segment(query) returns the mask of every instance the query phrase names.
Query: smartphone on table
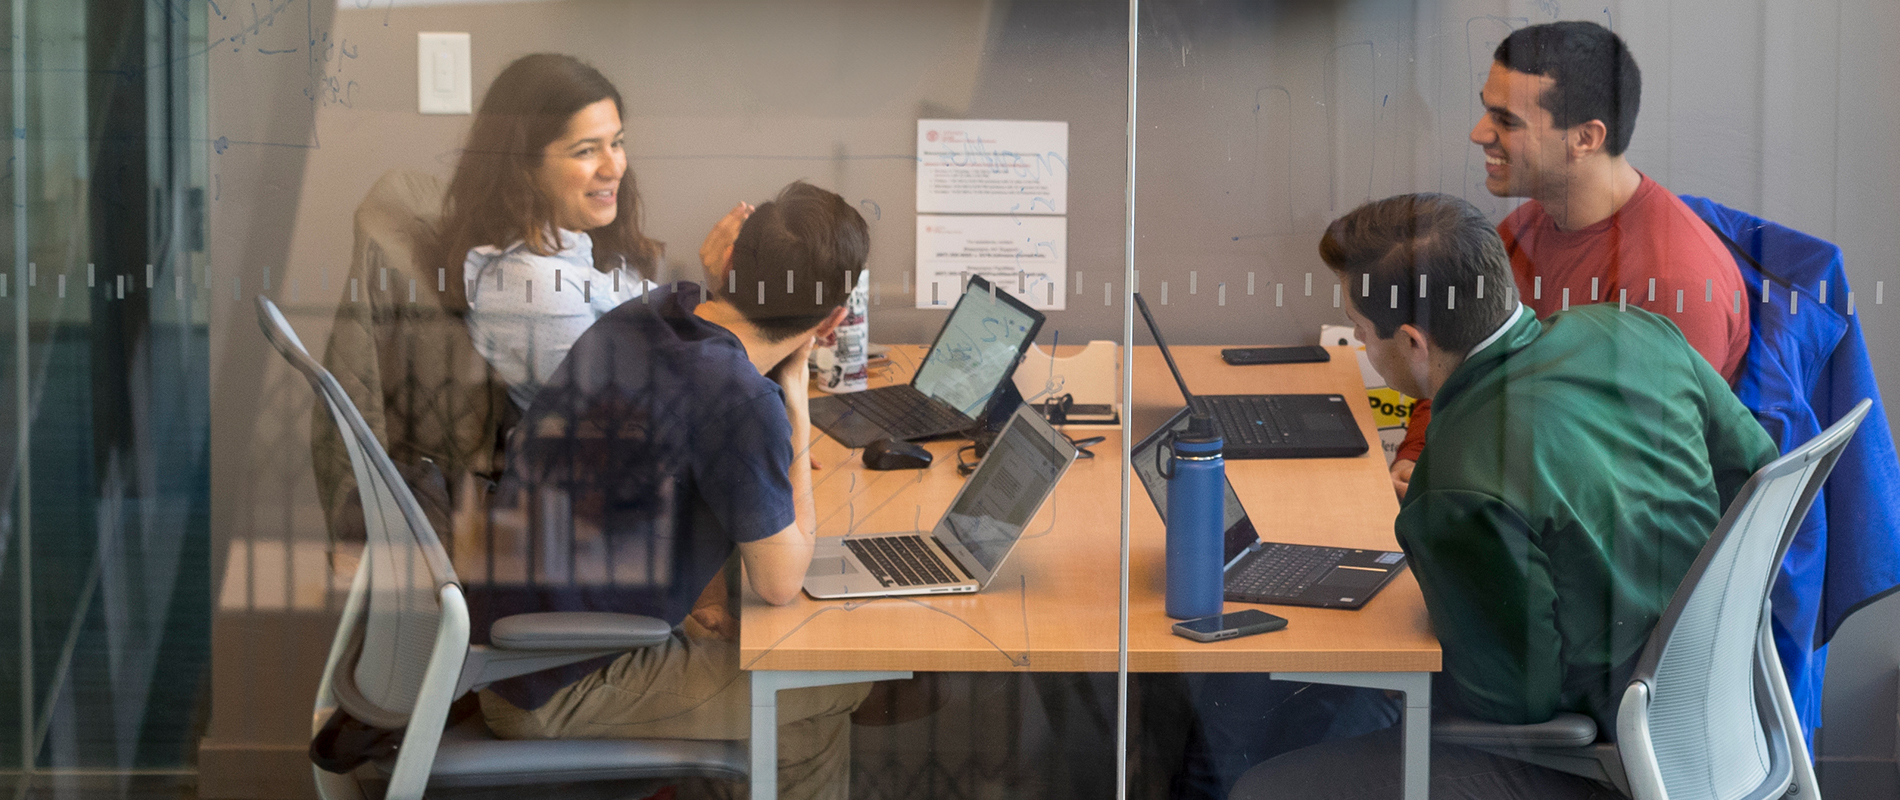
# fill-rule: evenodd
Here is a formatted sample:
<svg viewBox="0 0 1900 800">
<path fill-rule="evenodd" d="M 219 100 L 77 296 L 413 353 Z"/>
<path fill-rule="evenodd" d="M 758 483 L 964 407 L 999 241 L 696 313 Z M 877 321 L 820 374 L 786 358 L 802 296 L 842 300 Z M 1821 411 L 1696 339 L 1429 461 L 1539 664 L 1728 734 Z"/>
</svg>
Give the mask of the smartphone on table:
<svg viewBox="0 0 1900 800">
<path fill-rule="evenodd" d="M 1227 348 L 1221 351 L 1222 360 L 1231 365 L 1250 365 L 1304 363 L 1321 363 L 1330 361 L 1330 353 L 1322 346 L 1279 346 L 1273 347 Z"/>
<path fill-rule="evenodd" d="M 1183 621 L 1173 625 L 1173 632 L 1177 635 L 1200 642 L 1210 642 L 1235 638 L 1282 629 L 1288 624 L 1285 618 L 1254 609 L 1240 611 Z"/>
</svg>

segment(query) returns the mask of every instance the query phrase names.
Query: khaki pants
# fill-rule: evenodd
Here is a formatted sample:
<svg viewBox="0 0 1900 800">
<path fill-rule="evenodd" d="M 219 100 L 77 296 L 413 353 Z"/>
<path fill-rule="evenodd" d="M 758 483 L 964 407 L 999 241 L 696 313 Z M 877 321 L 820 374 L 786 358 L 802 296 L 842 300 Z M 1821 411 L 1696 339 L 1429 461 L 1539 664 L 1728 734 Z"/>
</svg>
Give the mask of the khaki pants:
<svg viewBox="0 0 1900 800">
<path fill-rule="evenodd" d="M 560 691 L 537 709 L 525 712 L 487 690 L 480 693 L 481 709 L 489 726 L 499 737 L 513 739 L 549 739 L 660 738 L 743 740 L 750 735 L 750 675 L 739 668 L 738 643 L 714 638 L 695 638 L 676 628 L 671 641 L 627 654 Z M 849 789 L 850 717 L 869 691 L 869 683 L 785 690 L 779 694 L 779 789 L 781 798 L 845 800 Z M 740 796 L 740 787 L 693 782 L 684 785 L 712 796 Z"/>
</svg>

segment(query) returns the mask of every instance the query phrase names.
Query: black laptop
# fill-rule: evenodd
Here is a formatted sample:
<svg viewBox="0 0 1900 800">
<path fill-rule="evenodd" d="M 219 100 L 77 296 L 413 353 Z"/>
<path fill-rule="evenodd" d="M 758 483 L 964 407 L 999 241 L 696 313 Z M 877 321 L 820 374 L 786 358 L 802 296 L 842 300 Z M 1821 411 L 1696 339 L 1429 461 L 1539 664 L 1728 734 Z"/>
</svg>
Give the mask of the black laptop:
<svg viewBox="0 0 1900 800">
<path fill-rule="evenodd" d="M 965 431 L 979 424 L 995 394 L 1011 375 L 1045 320 L 1044 315 L 979 276 L 972 276 L 928 353 L 908 384 L 811 398 L 809 404 L 812 424 L 847 447 L 862 447 L 879 439 L 920 439 Z"/>
<path fill-rule="evenodd" d="M 1188 388 L 1146 304 L 1138 291 L 1133 297 L 1188 405 L 1215 419 L 1224 441 L 1223 457 L 1231 459 L 1354 457 L 1370 450 L 1345 397 L 1336 394 L 1194 395 Z"/>
<path fill-rule="evenodd" d="M 1400 552 L 1290 544 L 1260 541 L 1256 529 L 1229 482 L 1225 489 L 1224 530 L 1224 584 L 1226 601 L 1359 609 L 1405 567 L 1405 555 Z M 1164 522 L 1167 516 L 1166 481 L 1161 475 L 1157 463 L 1160 441 L 1167 432 L 1186 430 L 1189 410 L 1181 409 L 1134 448 L 1131 455 L 1135 469 Z"/>
</svg>

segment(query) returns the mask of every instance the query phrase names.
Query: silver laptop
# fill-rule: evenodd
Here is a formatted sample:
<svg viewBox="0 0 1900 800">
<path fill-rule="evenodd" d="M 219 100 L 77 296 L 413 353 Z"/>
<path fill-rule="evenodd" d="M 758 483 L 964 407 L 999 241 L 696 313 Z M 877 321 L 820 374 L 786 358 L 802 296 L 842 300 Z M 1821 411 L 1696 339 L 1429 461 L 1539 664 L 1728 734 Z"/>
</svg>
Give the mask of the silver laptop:
<svg viewBox="0 0 1900 800">
<path fill-rule="evenodd" d="M 1078 453 L 1070 443 L 1026 404 L 1016 410 L 932 532 L 865 534 L 820 538 L 803 586 L 813 598 L 823 599 L 976 592 L 988 584 Z"/>
</svg>

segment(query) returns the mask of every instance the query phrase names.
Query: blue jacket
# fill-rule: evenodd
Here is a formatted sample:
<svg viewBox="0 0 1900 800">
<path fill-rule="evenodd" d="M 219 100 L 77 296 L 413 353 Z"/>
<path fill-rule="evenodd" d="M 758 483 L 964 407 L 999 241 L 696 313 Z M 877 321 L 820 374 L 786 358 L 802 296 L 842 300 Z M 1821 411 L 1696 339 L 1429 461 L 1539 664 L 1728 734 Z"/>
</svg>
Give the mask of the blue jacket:
<svg viewBox="0 0 1900 800">
<path fill-rule="evenodd" d="M 1857 316 L 1852 310 L 1841 250 L 1832 243 L 1699 197 L 1682 196 L 1691 209 L 1739 245 L 1771 274 L 1765 276 L 1738 256 L 1737 263 L 1750 290 L 1751 339 L 1735 391 L 1784 453 L 1812 438 L 1864 398 L 1873 399 L 1873 408 L 1842 456 L 1791 545 L 1773 590 L 1773 634 L 1801 723 L 1812 747 L 1812 731 L 1819 726 L 1827 643 L 1847 615 L 1900 587 L 1900 468 Z"/>
</svg>

